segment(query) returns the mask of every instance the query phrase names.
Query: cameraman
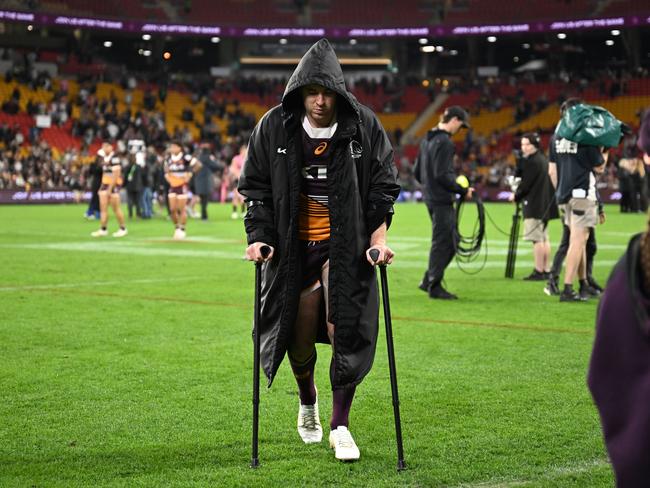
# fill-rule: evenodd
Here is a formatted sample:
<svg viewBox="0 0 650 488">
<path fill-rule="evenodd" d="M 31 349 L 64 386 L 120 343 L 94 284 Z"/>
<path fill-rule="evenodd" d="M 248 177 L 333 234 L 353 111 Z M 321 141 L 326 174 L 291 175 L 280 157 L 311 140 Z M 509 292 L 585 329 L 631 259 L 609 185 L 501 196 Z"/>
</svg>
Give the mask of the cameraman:
<svg viewBox="0 0 650 488">
<path fill-rule="evenodd" d="M 536 281 L 541 281 L 548 278 L 550 269 L 550 256 L 551 250 L 547 226 L 549 220 L 558 218 L 558 211 L 554 199 L 554 190 L 548 172 L 548 160 L 540 149 L 540 139 L 537 133 L 525 133 L 521 139 L 521 181 L 518 186 L 516 192 L 511 195 L 510 201 L 523 204 L 524 230 L 524 239 L 533 243 L 533 249 L 535 270 L 523 280 Z"/>
<path fill-rule="evenodd" d="M 465 188 L 457 183 L 453 167 L 455 147 L 451 139 L 461 128 L 469 128 L 469 114 L 460 106 L 451 106 L 446 109 L 436 127 L 429 131 L 421 143 L 414 170 L 415 176 L 422 185 L 423 196 L 432 222 L 432 240 L 428 267 L 419 286 L 420 289 L 428 293 L 430 298 L 439 299 L 457 299 L 458 297 L 444 289 L 441 284 L 445 270 L 455 255 L 458 243 L 454 205 L 458 194 L 470 200 L 475 188 Z"/>
<path fill-rule="evenodd" d="M 558 139 L 554 134 L 550 142 L 549 172 L 551 179 L 556 185 L 556 198 L 563 210 L 564 222 L 570 232 L 564 279 L 564 288 L 560 294 L 560 302 L 577 302 L 584 301 L 599 294 L 589 284 L 587 279 L 586 252 L 586 244 L 590 234 L 599 221 L 599 217 L 595 175 L 603 172 L 606 166 L 608 153 L 599 147 L 580 144 L 564 139 Z M 570 108 L 581 103 L 580 99 L 572 98 L 565 101 L 561 107 L 561 116 Z M 580 294 L 573 289 L 573 282 L 577 274 L 580 285 Z"/>
</svg>

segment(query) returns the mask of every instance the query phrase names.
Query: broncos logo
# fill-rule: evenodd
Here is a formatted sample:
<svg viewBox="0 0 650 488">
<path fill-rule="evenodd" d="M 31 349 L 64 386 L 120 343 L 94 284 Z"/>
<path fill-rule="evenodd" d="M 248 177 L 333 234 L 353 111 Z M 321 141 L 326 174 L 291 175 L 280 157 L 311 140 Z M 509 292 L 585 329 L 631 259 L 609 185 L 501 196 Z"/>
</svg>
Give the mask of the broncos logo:
<svg viewBox="0 0 650 488">
<path fill-rule="evenodd" d="M 361 144 L 355 140 L 350 141 L 350 148 L 351 156 L 353 159 L 357 159 L 361 157 L 362 156 L 362 152 L 363 150 Z"/>
</svg>

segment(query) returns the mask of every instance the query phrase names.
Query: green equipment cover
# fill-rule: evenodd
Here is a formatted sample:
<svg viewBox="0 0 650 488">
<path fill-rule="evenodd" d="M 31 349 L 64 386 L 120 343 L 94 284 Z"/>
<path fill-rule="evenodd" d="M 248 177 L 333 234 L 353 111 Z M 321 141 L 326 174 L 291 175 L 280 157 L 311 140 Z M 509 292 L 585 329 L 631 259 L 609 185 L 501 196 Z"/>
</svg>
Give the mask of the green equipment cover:
<svg viewBox="0 0 650 488">
<path fill-rule="evenodd" d="M 618 145 L 622 136 L 622 123 L 616 117 L 603 107 L 586 104 L 578 104 L 567 109 L 556 127 L 555 134 L 558 138 L 563 138 L 576 143 L 593 146 L 600 146 L 608 148 L 614 147 Z"/>
</svg>

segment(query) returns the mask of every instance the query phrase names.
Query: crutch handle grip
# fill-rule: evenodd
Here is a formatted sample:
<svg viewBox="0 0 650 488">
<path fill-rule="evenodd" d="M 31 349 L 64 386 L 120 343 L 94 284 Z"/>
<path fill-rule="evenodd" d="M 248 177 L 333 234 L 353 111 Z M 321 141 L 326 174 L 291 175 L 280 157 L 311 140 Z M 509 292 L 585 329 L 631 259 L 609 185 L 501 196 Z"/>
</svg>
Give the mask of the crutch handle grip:
<svg viewBox="0 0 650 488">
<path fill-rule="evenodd" d="M 263 258 L 266 259 L 269 254 L 270 254 L 271 250 L 270 246 L 266 245 L 265 245 L 260 248 L 260 252 Z"/>
<path fill-rule="evenodd" d="M 371 259 L 375 262 L 377 262 L 378 258 L 379 258 L 380 252 L 378 249 L 372 249 L 369 251 L 369 255 Z"/>
</svg>

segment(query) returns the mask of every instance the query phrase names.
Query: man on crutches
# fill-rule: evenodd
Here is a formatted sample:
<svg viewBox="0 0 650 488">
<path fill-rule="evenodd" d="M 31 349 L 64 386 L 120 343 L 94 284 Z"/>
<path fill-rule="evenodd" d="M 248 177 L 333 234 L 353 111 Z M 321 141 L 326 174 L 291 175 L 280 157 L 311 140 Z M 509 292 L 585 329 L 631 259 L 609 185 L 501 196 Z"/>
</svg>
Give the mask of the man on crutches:
<svg viewBox="0 0 650 488">
<path fill-rule="evenodd" d="M 391 223 L 393 204 L 399 193 L 390 142 L 376 116 L 353 97 L 346 89 L 340 64 L 329 42 L 324 39 L 311 46 L 289 80 L 280 105 L 270 110 L 258 123 L 249 142 L 248 156 L 240 177 L 239 190 L 246 199 L 248 210 L 244 221 L 249 245 L 245 254 L 250 261 L 265 262 L 261 269 L 260 363 L 270 385 L 283 359 L 287 355 L 296 380 L 299 398 L 297 431 L 305 444 L 322 442 L 322 435 L 314 373 L 317 341 L 333 344 L 330 371 L 332 402 L 329 441 L 337 459 L 347 461 L 359 460 L 360 452 L 349 430 L 349 415 L 356 388 L 372 367 L 378 332 L 378 292 L 374 266 L 389 264 L 394 254 L 386 244 L 386 232 Z M 260 252 L 264 245 L 272 249 L 265 259 Z M 372 248 L 380 252 L 374 261 L 368 253 Z"/>
</svg>

